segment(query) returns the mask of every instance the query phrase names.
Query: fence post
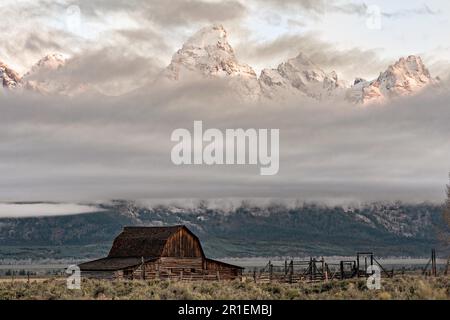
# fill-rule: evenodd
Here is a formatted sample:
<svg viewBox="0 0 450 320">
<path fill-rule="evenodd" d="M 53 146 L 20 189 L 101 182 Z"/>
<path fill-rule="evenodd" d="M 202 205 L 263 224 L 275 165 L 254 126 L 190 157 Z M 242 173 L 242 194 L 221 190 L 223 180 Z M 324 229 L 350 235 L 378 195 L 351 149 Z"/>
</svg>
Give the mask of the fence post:
<svg viewBox="0 0 450 320">
<path fill-rule="evenodd" d="M 293 283 L 294 266 L 293 260 L 291 260 L 290 265 L 290 277 L 289 282 L 292 283 Z"/>
<path fill-rule="evenodd" d="M 285 277 L 287 276 L 288 271 L 288 267 L 287 260 L 285 260 L 285 265 L 284 269 Z"/>
<path fill-rule="evenodd" d="M 271 262 L 269 262 L 269 281 L 272 282 L 273 276 L 273 264 L 272 266 Z"/>
<path fill-rule="evenodd" d="M 434 249 L 432 249 L 432 275 L 435 277 L 437 277 L 437 271 L 436 254 L 436 250 Z"/>
<path fill-rule="evenodd" d="M 448 275 L 448 273 L 450 265 L 450 258 L 448 258 L 446 267 L 445 271 L 445 275 Z"/>
</svg>

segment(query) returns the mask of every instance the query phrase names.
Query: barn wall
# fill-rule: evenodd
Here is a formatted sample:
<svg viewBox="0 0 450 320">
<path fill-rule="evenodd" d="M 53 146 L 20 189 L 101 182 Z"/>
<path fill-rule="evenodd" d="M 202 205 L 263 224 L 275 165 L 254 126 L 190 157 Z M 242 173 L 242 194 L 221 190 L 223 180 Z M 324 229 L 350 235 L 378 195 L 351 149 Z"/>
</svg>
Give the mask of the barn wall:
<svg viewBox="0 0 450 320">
<path fill-rule="evenodd" d="M 171 258 L 165 257 L 153 262 L 149 262 L 141 266 L 136 267 L 133 272 L 133 279 L 143 279 L 142 276 L 146 280 L 157 279 L 166 280 L 170 279 L 175 280 L 233 280 L 239 278 L 241 275 L 241 270 L 223 265 L 223 264 L 213 262 L 209 262 L 200 258 L 185 258 L 181 259 L 175 258 Z"/>
<path fill-rule="evenodd" d="M 100 279 L 113 280 L 117 278 L 116 272 L 112 271 L 82 271 L 81 274 L 82 278 L 93 279 Z"/>
<path fill-rule="evenodd" d="M 203 270 L 203 260 L 200 256 L 200 258 L 181 258 L 167 257 L 163 257 L 159 259 L 159 262 L 160 268 L 165 269 L 192 269 L 199 270 L 199 271 Z"/>
<path fill-rule="evenodd" d="M 205 262 L 205 267 L 208 273 L 210 274 L 214 274 L 214 273 L 219 275 L 221 280 L 230 280 L 235 279 L 241 276 L 243 274 L 242 273 L 241 269 L 237 268 L 215 261 L 206 259 Z"/>
<path fill-rule="evenodd" d="M 146 263 L 142 266 L 135 267 L 133 270 L 133 279 L 142 279 L 144 276 L 144 279 L 157 279 L 158 277 L 158 268 L 156 262 L 149 262 L 147 263 Z"/>
<path fill-rule="evenodd" d="M 157 261 L 144 264 L 144 266 L 139 266 L 134 270 L 133 275 L 134 279 L 142 279 L 143 274 L 146 279 L 168 279 L 184 277 L 196 276 L 200 276 L 204 274 L 202 266 L 203 267 L 202 258 L 184 258 L 180 259 L 176 258 L 170 258 L 161 258 Z"/>
<path fill-rule="evenodd" d="M 190 233 L 184 228 L 182 228 L 169 238 L 162 253 L 162 257 L 168 257 L 191 258 L 199 258 L 203 256 L 200 241 Z"/>
</svg>

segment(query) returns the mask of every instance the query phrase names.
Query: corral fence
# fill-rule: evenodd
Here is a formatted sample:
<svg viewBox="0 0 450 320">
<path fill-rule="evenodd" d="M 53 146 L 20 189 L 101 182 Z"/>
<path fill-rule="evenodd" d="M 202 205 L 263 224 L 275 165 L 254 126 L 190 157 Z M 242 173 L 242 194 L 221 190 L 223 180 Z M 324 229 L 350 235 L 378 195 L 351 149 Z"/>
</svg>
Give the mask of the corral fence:
<svg viewBox="0 0 450 320">
<path fill-rule="evenodd" d="M 332 280 L 341 280 L 362 277 L 367 277 L 371 275 L 368 271 L 370 266 L 378 266 L 384 276 L 390 278 L 394 276 L 394 270 L 388 270 L 375 258 L 373 253 L 369 252 L 361 252 L 356 255 L 356 260 L 344 260 L 332 263 L 327 261 L 323 258 L 316 258 L 312 257 L 308 260 L 286 260 L 283 262 L 277 262 L 269 261 L 265 267 L 261 269 L 254 269 L 252 275 L 254 282 L 278 282 L 293 283 L 305 281 L 310 282 L 316 282 Z"/>
</svg>

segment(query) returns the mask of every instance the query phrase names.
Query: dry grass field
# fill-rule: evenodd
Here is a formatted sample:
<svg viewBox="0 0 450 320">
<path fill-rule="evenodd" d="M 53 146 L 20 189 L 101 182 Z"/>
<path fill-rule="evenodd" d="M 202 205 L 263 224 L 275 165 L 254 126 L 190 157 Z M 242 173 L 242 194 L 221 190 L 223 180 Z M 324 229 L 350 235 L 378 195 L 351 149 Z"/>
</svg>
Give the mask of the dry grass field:
<svg viewBox="0 0 450 320">
<path fill-rule="evenodd" d="M 381 290 L 367 290 L 365 279 L 360 279 L 322 283 L 309 283 L 287 284 L 276 283 L 256 284 L 250 281 L 220 282 L 140 281 L 115 281 L 83 280 L 81 290 L 67 290 L 65 281 L 61 279 L 40 279 L 28 281 L 5 279 L 0 282 L 0 300 L 11 299 L 31 299 L 36 300 L 75 299 L 81 300 L 92 299 L 100 300 L 117 299 L 125 300 L 130 299 L 147 300 L 170 299 L 193 300 L 214 300 L 218 299 L 231 300 L 294 300 L 298 299 L 307 300 L 315 299 L 330 300 L 355 299 L 406 300 L 440 299 L 450 300 L 450 277 L 430 278 L 415 276 L 401 276 L 390 279 L 383 279 Z"/>
</svg>

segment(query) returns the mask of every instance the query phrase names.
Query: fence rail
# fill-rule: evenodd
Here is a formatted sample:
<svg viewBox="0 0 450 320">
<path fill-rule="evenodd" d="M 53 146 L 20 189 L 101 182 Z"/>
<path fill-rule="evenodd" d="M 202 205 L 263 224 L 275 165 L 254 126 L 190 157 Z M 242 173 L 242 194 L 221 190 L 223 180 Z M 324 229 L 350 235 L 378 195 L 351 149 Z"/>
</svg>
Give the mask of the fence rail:
<svg viewBox="0 0 450 320">
<path fill-rule="evenodd" d="M 324 258 L 317 259 L 312 257 L 308 260 L 286 260 L 282 262 L 275 263 L 271 261 L 263 268 L 254 270 L 252 274 L 254 282 L 279 282 L 294 283 L 303 281 L 312 282 L 319 282 L 333 280 L 341 280 L 362 277 L 367 277 L 371 275 L 367 273 L 369 266 L 377 265 L 386 277 L 394 277 L 394 270 L 387 270 L 379 261 L 375 259 L 373 253 L 369 252 L 357 253 L 356 260 L 345 260 L 338 263 L 327 263 Z"/>
</svg>

